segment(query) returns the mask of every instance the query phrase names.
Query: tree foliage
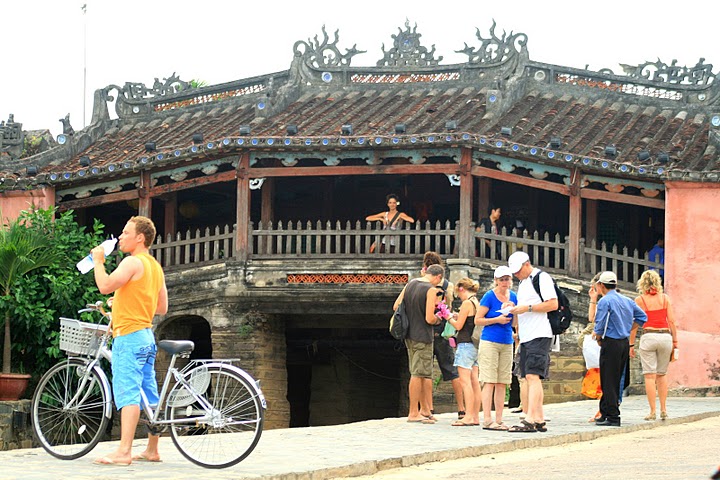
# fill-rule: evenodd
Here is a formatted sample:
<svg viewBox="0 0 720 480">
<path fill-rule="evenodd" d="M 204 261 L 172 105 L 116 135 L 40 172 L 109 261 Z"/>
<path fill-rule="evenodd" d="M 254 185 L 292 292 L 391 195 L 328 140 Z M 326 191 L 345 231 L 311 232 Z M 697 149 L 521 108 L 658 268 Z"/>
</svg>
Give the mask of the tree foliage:
<svg viewBox="0 0 720 480">
<path fill-rule="evenodd" d="M 19 221 L 32 231 L 39 232 L 47 238 L 48 248 L 56 254 L 56 259 L 47 267 L 30 272 L 16 281 L 9 298 L 4 298 L 2 308 L 9 306 L 13 330 L 12 337 L 13 369 L 33 374 L 34 379 L 39 378 L 62 354 L 58 347 L 59 339 L 59 316 L 77 318 L 77 311 L 88 303 L 92 303 L 101 298 L 91 273 L 82 276 L 74 265 L 104 239 L 103 233 L 104 225 L 96 220 L 91 230 L 87 231 L 74 220 L 72 211 L 66 211 L 56 216 L 53 206 L 50 209 L 31 209 L 20 214 Z M 108 257 L 110 271 L 114 268 L 115 257 Z M 99 321 L 87 314 L 83 321 Z"/>
</svg>

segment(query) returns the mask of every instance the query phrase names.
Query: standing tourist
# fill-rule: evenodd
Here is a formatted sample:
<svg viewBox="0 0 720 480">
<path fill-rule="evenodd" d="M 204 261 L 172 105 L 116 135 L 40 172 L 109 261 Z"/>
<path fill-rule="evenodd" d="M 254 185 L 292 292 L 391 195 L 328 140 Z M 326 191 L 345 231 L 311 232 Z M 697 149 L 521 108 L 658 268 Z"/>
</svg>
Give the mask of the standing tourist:
<svg viewBox="0 0 720 480">
<path fill-rule="evenodd" d="M 433 353 L 437 361 L 442 377 L 443 381 L 450 381 L 455 395 L 457 405 L 458 419 L 462 419 L 465 414 L 465 409 L 461 384 L 457 368 L 454 364 L 455 353 L 448 340 L 442 336 L 446 321 L 442 319 L 441 324 L 434 326 Z M 443 266 L 443 261 L 439 254 L 433 251 L 428 251 L 424 255 L 421 273 L 423 276 L 430 265 L 438 265 Z M 448 306 L 452 305 L 454 298 L 454 287 L 453 283 L 444 278 L 442 282 L 438 287 L 444 292 L 442 299 Z M 431 399 L 431 414 L 435 414 L 432 408 L 432 396 Z"/>
<path fill-rule="evenodd" d="M 168 312 L 168 297 L 162 266 L 148 253 L 156 234 L 155 226 L 149 218 L 135 215 L 126 224 L 119 238 L 119 250 L 128 254 L 111 274 L 106 273 L 104 249 L 101 245 L 92 250 L 95 280 L 101 294 L 115 293 L 112 302 L 112 320 L 110 326 L 113 335 L 112 354 L 113 393 L 116 406 L 121 412 L 121 435 L 120 444 L 116 451 L 106 456 L 98 458 L 95 463 L 105 465 L 130 465 L 133 460 L 159 462 L 158 444 L 159 436 L 149 434 L 146 450 L 137 456 L 132 456 L 132 444 L 140 415 L 141 389 L 145 394 L 150 405 L 156 404 L 158 400 L 157 386 L 154 365 L 157 349 L 151 328 L 154 315 L 162 315 Z"/>
<path fill-rule="evenodd" d="M 644 419 L 650 421 L 656 419 L 656 388 L 660 406 L 660 417 L 662 421 L 668 418 L 666 404 L 668 389 L 666 373 L 674 351 L 678 346 L 676 325 L 670 299 L 663 291 L 661 276 L 655 270 L 647 270 L 641 276 L 637 283 L 637 290 L 640 294 L 634 301 L 647 314 L 647 320 L 643 327 L 643 331 L 639 344 L 639 351 L 645 383 L 646 394 L 650 408 L 650 413 Z M 635 353 L 634 347 L 636 330 L 633 330 L 630 336 L 630 357 L 635 358 Z"/>
<path fill-rule="evenodd" d="M 479 348 L 479 366 L 480 380 L 483 384 L 482 391 L 482 408 L 484 415 L 483 428 L 489 430 L 506 430 L 509 428 L 502 421 L 505 396 L 507 385 L 511 383 L 512 377 L 513 347 L 513 315 L 504 315 L 499 311 L 509 305 L 515 306 L 518 302 L 516 294 L 511 291 L 512 283 L 512 274 L 507 266 L 501 265 L 494 270 L 494 288 L 485 293 L 480 301 L 480 305 L 474 323 L 483 327 Z M 495 422 L 491 418 L 493 401 L 495 409 Z"/>
<path fill-rule="evenodd" d="M 621 421 L 619 405 L 619 395 L 621 376 L 628 360 L 630 347 L 629 336 L 635 337 L 637 327 L 646 322 L 647 316 L 633 301 L 617 292 L 617 278 L 614 272 L 606 271 L 601 273 L 596 288 L 602 297 L 597 303 L 593 338 L 601 342 L 600 358 L 599 363 L 602 394 L 600 401 L 600 416 L 595 423 L 599 426 L 610 426 L 617 427 L 621 426 Z"/>
<path fill-rule="evenodd" d="M 441 322 L 435 315 L 436 298 L 438 293 L 443 294 L 436 287 L 443 281 L 444 269 L 438 265 L 432 265 L 426 269 L 425 275 L 421 278 L 411 280 L 405 287 L 398 297 L 393 307 L 396 311 L 402 301 L 405 305 L 405 309 L 409 322 L 409 328 L 405 340 L 408 356 L 410 374 L 409 389 L 409 407 L 408 422 L 435 423 L 435 419 L 431 415 L 430 409 L 432 394 L 433 340 L 433 326 Z"/>
<path fill-rule="evenodd" d="M 479 414 L 481 402 L 481 391 L 478 376 L 478 350 L 471 339 L 475 325 L 475 319 L 478 309 L 478 302 L 476 295 L 479 288 L 478 284 L 469 278 L 463 278 L 456 285 L 457 295 L 463 301 L 456 319 L 449 318 L 448 321 L 457 331 L 456 339 L 457 345 L 454 364 L 458 368 L 466 411 L 465 416 L 451 424 L 455 426 L 466 426 L 479 425 Z"/>
<path fill-rule="evenodd" d="M 527 413 L 521 424 L 510 428 L 509 432 L 547 432 L 543 409 L 544 394 L 542 380 L 548 378 L 553 333 L 546 313 L 558 309 L 558 302 L 552 278 L 545 272 L 533 267 L 526 252 L 519 251 L 512 254 L 507 261 L 509 269 L 520 281 L 517 294 L 517 304 L 509 313 L 517 315 L 518 332 L 520 343 L 520 376 L 525 378 L 527 393 Z M 542 299 L 533 286 L 532 279 L 539 274 L 539 283 Z"/>
</svg>

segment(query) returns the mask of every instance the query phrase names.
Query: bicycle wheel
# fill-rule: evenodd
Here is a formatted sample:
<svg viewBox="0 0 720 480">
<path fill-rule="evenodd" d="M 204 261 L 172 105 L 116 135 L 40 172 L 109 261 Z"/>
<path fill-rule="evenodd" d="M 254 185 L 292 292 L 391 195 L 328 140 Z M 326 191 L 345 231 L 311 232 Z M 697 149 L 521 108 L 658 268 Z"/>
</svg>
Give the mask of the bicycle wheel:
<svg viewBox="0 0 720 480">
<path fill-rule="evenodd" d="M 35 437 L 46 451 L 57 458 L 68 460 L 79 458 L 95 447 L 105 432 L 108 420 L 103 411 L 109 396 L 103 385 L 104 380 L 96 370 L 91 370 L 85 378 L 87 362 L 79 359 L 70 359 L 52 367 L 41 379 L 32 398 L 32 424 Z"/>
<path fill-rule="evenodd" d="M 261 404 L 260 392 L 253 384 L 232 370 L 222 366 L 200 365 L 188 373 L 193 388 L 213 407 L 208 413 L 195 401 L 186 401 L 187 395 L 183 393 L 184 387 L 178 384 L 168 398 L 179 401 L 169 400 L 165 418 L 176 421 L 188 420 L 188 423 L 170 424 L 170 432 L 174 443 L 183 456 L 195 464 L 208 468 L 225 468 L 236 464 L 248 456 L 256 446 L 261 436 L 264 418 L 264 409 Z M 198 391 L 198 385 L 202 386 L 204 391 Z"/>
</svg>

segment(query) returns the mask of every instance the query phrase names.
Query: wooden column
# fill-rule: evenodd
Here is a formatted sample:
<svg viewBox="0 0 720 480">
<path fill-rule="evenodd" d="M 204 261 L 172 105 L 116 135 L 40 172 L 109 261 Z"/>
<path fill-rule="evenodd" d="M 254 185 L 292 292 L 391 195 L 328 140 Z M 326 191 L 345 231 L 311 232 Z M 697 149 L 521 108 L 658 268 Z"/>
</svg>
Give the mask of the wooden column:
<svg viewBox="0 0 720 480">
<path fill-rule="evenodd" d="M 586 199 L 585 202 L 586 209 L 585 216 L 585 242 L 588 246 L 592 240 L 597 241 L 597 228 L 598 206 L 597 200 Z"/>
<path fill-rule="evenodd" d="M 164 236 L 166 239 L 169 234 L 174 237 L 177 227 L 177 192 L 173 192 L 164 196 Z"/>
<path fill-rule="evenodd" d="M 581 175 L 578 169 L 574 168 L 571 174 L 571 178 L 569 202 L 569 224 L 568 247 L 567 268 L 571 276 L 577 277 L 579 273 L 579 258 L 580 252 L 579 245 L 581 236 L 582 218 L 582 199 L 580 195 L 580 179 Z"/>
<path fill-rule="evenodd" d="M 152 202 L 152 198 L 150 194 L 151 184 L 150 175 L 150 171 L 142 171 L 140 174 L 140 186 L 138 191 L 139 201 L 138 214 L 150 218 L 152 214 L 151 208 Z"/>
<path fill-rule="evenodd" d="M 488 209 L 490 205 L 491 181 L 489 177 L 478 177 L 478 206 L 476 214 L 476 224 L 478 224 L 482 218 L 488 216 Z"/>
<path fill-rule="evenodd" d="M 471 174 L 472 160 L 472 151 L 466 147 L 462 149 L 460 164 L 460 195 L 458 237 L 457 241 L 458 247 L 457 249 L 459 258 L 470 258 L 472 234 L 470 224 L 472 220 L 473 178 Z"/>
<path fill-rule="evenodd" d="M 246 152 L 241 154 L 237 169 L 237 194 L 236 217 L 237 234 L 235 245 L 235 255 L 239 260 L 245 261 L 248 257 L 250 218 L 250 204 L 251 198 L 250 194 L 249 175 L 249 153 Z"/>
<path fill-rule="evenodd" d="M 275 195 L 275 178 L 266 178 L 262 185 L 261 190 L 262 199 L 261 200 L 261 221 L 264 226 L 268 224 L 269 222 L 274 221 L 274 204 L 273 199 Z"/>
</svg>

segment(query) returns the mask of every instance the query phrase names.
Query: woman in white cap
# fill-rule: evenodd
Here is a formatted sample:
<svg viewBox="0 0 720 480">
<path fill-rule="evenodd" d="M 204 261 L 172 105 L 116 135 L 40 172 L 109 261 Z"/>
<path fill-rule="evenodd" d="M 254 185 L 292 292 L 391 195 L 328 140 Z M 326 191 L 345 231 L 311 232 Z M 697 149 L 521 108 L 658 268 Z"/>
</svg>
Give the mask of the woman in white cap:
<svg viewBox="0 0 720 480">
<path fill-rule="evenodd" d="M 496 268 L 494 272 L 494 288 L 485 293 L 481 300 L 475 319 L 475 324 L 483 327 L 479 349 L 479 368 L 480 380 L 483 384 L 482 391 L 482 408 L 484 416 L 483 428 L 487 430 L 508 430 L 502 419 L 506 388 L 512 379 L 513 345 L 513 315 L 500 312 L 504 308 L 517 305 L 517 295 L 511 290 L 512 284 L 512 274 L 509 268 L 503 265 Z M 495 406 L 495 421 L 492 421 L 492 407 L 493 399 Z"/>
</svg>

